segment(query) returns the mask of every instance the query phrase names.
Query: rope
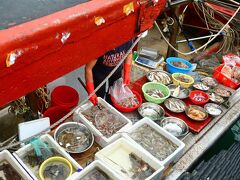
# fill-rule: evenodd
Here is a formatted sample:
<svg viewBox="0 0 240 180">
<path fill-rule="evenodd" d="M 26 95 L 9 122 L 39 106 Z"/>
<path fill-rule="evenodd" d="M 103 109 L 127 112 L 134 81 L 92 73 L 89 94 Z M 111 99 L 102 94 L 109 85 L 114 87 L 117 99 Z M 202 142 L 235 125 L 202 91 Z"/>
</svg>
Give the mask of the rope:
<svg viewBox="0 0 240 180">
<path fill-rule="evenodd" d="M 24 140 L 20 141 L 17 142 L 0 148 L 0 151 L 14 147 L 26 142 L 29 142 L 32 138 L 41 136 L 41 135 L 45 134 L 45 133 L 61 123 L 69 117 L 80 107 L 87 102 L 90 97 L 96 93 L 103 85 L 113 74 L 124 61 L 126 58 L 130 53 L 134 47 L 139 41 L 141 37 L 141 35 L 139 35 L 125 55 L 124 55 L 118 64 L 110 73 L 95 89 L 90 95 L 77 106 L 70 111 L 70 112 L 53 124 L 49 127 L 45 129 L 39 133 Z"/>
<path fill-rule="evenodd" d="M 180 54 L 185 55 L 190 55 L 194 53 L 196 53 L 200 50 L 202 49 L 209 44 L 221 34 L 229 24 L 235 16 L 236 16 L 240 9 L 240 5 L 233 15 L 228 21 L 221 29 L 213 38 L 203 45 L 195 50 L 190 52 L 184 53 L 186 52 L 182 52 L 178 50 L 169 43 L 169 41 L 168 41 L 159 27 L 156 21 L 154 22 L 156 23 L 154 23 L 157 28 L 159 31 L 161 35 L 167 44 L 175 51 Z"/>
</svg>

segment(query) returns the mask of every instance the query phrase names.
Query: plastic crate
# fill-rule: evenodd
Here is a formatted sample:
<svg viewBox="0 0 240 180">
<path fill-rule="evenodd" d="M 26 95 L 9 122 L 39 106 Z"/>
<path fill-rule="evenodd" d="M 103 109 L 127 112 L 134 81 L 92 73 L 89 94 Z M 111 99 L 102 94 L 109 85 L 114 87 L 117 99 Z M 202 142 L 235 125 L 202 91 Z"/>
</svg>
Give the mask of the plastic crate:
<svg viewBox="0 0 240 180">
<path fill-rule="evenodd" d="M 89 128 L 94 135 L 95 136 L 95 140 L 100 146 L 104 147 L 121 137 L 120 133 L 123 132 L 132 126 L 132 122 L 126 117 L 123 115 L 112 106 L 104 100 L 102 98 L 98 97 L 98 102 L 112 112 L 120 116 L 122 121 L 126 122 L 126 125 L 124 126 L 118 131 L 110 137 L 105 137 L 93 124 L 93 123 L 86 119 L 86 118 L 81 112 L 93 106 L 92 102 L 91 104 L 90 102 L 85 104 L 75 111 L 74 114 L 73 118 L 75 122 L 76 121 L 79 122 L 79 121 Z"/>
<path fill-rule="evenodd" d="M 18 162 L 12 155 L 9 151 L 5 150 L 4 150 L 0 152 L 0 162 L 5 161 L 11 165 L 18 174 L 19 176 L 20 174 L 21 178 L 25 180 L 32 179 L 29 175 Z"/>
<path fill-rule="evenodd" d="M 227 77 L 223 74 L 222 75 L 221 71 L 224 66 L 225 65 L 221 65 L 216 68 L 214 70 L 213 79 L 214 77 L 217 81 L 225 86 L 229 87 L 233 89 L 237 89 L 240 85 L 240 83 L 237 83 L 235 82 L 231 79 Z"/>
<path fill-rule="evenodd" d="M 80 173 L 73 175 L 70 177 L 66 179 L 69 180 L 80 180 L 87 174 L 92 170 L 95 168 L 97 168 L 104 172 L 105 174 L 109 176 L 110 179 L 117 180 L 121 180 L 121 177 L 118 175 L 110 168 L 105 164 L 98 160 L 93 161 L 90 165 L 89 165 L 83 169 Z"/>
<path fill-rule="evenodd" d="M 118 165 L 117 163 L 112 161 L 109 157 L 115 152 L 113 151 L 119 151 L 119 153 L 117 157 L 119 157 L 119 161 L 116 162 L 121 162 L 121 164 L 125 163 L 127 163 L 123 161 L 126 159 L 129 159 L 129 154 L 127 153 L 133 153 L 139 158 L 140 158 L 145 162 L 151 166 L 155 171 L 154 173 L 145 179 L 146 180 L 157 180 L 161 179 L 164 166 L 160 163 L 151 157 L 153 156 L 149 156 L 145 153 L 144 149 L 140 148 L 134 144 L 133 144 L 128 140 L 127 139 L 122 137 L 113 143 L 104 148 L 95 154 L 95 159 L 102 161 L 106 166 L 111 168 L 112 169 L 120 176 L 122 180 L 131 180 L 131 176 L 130 178 L 126 173 L 123 173 L 122 165 Z M 125 171 L 127 171 L 126 167 L 129 165 L 125 164 L 124 165 Z"/>
<path fill-rule="evenodd" d="M 28 164 L 24 163 L 24 161 L 23 159 L 26 154 L 33 149 L 31 145 L 32 144 L 27 144 L 12 154 L 14 155 L 14 156 L 21 165 L 29 174 L 32 178 L 32 179 L 37 180 L 39 179 L 38 172 L 40 166 L 34 168 L 34 169 Z M 61 156 L 69 160 L 70 163 L 72 164 L 74 171 L 73 175 L 79 173 L 80 170 L 83 169 L 65 150 L 49 135 L 47 134 L 42 136 L 41 135 L 40 139 L 47 142 L 48 143 L 50 147 L 54 148 L 60 155 Z"/>
<path fill-rule="evenodd" d="M 144 149 L 144 151 L 147 156 L 152 158 L 159 163 L 163 164 L 166 168 L 170 163 L 175 162 L 179 161 L 178 160 L 182 155 L 184 150 L 185 144 L 180 140 L 162 128 L 150 119 L 146 117 L 145 117 L 133 125 L 127 132 L 128 133 L 123 134 L 123 138 L 124 137 L 130 141 L 133 144 L 140 149 Z M 169 140 L 176 145 L 177 145 L 177 149 L 175 151 L 162 161 L 161 161 L 155 157 L 149 152 L 145 149 L 128 135 L 133 132 L 144 124 L 147 124 L 157 132 Z"/>
</svg>

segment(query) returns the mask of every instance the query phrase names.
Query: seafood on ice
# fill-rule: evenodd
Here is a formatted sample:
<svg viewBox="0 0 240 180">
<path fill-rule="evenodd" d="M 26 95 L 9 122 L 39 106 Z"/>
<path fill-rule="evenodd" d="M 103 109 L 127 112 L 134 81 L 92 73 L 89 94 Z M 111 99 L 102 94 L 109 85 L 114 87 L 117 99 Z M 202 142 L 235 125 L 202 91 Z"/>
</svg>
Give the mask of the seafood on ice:
<svg viewBox="0 0 240 180">
<path fill-rule="evenodd" d="M 127 122 L 123 120 L 120 116 L 111 111 L 101 104 L 99 102 L 98 106 L 93 106 L 89 108 L 82 112 L 81 112 L 85 118 L 93 124 L 103 135 L 104 136 L 108 138 L 110 137 L 118 131 L 125 125 L 127 124 Z"/>
<path fill-rule="evenodd" d="M 147 76 L 149 80 L 150 81 L 154 82 L 158 82 L 166 85 L 171 83 L 172 81 L 171 77 L 165 72 L 161 71 L 152 71 L 148 73 Z"/>
<path fill-rule="evenodd" d="M 154 156 L 161 161 L 165 160 L 168 156 L 172 154 L 177 148 L 177 145 L 172 142 L 162 135 L 155 130 L 153 128 L 146 124 L 144 124 L 138 128 L 130 134 L 130 137 L 148 151 Z"/>
</svg>

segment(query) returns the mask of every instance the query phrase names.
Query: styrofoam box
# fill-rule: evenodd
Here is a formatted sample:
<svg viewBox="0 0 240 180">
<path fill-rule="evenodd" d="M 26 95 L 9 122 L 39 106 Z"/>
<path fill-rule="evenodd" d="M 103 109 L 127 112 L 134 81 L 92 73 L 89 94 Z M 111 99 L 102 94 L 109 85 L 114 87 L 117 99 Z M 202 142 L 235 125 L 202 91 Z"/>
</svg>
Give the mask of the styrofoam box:
<svg viewBox="0 0 240 180">
<path fill-rule="evenodd" d="M 122 137 L 111 144 L 107 146 L 95 154 L 95 159 L 98 160 L 99 160 L 106 164 L 106 166 L 112 168 L 115 172 L 121 176 L 121 179 L 127 180 L 130 179 L 128 180 L 132 179 L 121 171 L 122 169 L 114 162 L 107 157 L 112 154 L 115 150 L 118 150 L 122 148 L 133 153 L 140 158 L 145 162 L 151 166 L 152 168 L 156 170 L 152 175 L 146 178 L 146 180 L 157 180 L 161 179 L 162 174 L 164 167 L 161 163 L 159 163 L 151 156 L 146 155 L 143 149 L 141 148 L 140 148 L 126 139 Z M 119 154 L 119 159 L 125 159 L 124 154 Z"/>
<path fill-rule="evenodd" d="M 32 179 L 29 175 L 17 161 L 12 155 L 9 151 L 5 150 L 4 150 L 0 152 L 0 162 L 5 161 L 9 163 L 15 170 L 18 174 L 19 175 L 25 180 Z"/>
<path fill-rule="evenodd" d="M 77 170 L 73 173 L 73 175 L 78 173 L 80 172 L 76 172 L 80 169 L 80 170 L 83 169 L 66 151 L 59 145 L 58 144 L 50 135 L 46 134 L 40 137 L 41 140 L 45 141 L 50 145 L 48 146 L 52 147 L 60 154 L 65 158 L 68 159 L 71 164 L 72 164 L 73 168 L 73 169 Z M 33 149 L 31 145 L 32 144 L 28 144 L 26 145 L 15 152 L 13 154 L 14 156 L 17 160 L 30 175 L 34 180 L 38 180 L 37 174 L 36 174 L 31 170 L 32 168 L 23 162 L 23 158 L 29 151 Z"/>
<path fill-rule="evenodd" d="M 177 162 L 178 160 L 182 155 L 184 150 L 185 144 L 177 138 L 158 125 L 150 119 L 146 117 L 136 123 L 130 128 L 127 131 L 127 133 L 122 134 L 123 137 L 127 139 L 132 143 L 134 144 L 139 148 L 143 149 L 147 156 L 150 156 L 160 163 L 161 163 L 166 167 L 172 162 Z M 155 157 L 149 152 L 145 149 L 139 144 L 130 137 L 129 134 L 133 132 L 144 124 L 147 124 L 157 132 L 169 140 L 176 145 L 177 145 L 177 149 L 170 155 L 165 159 L 162 161 L 161 161 Z"/>
<path fill-rule="evenodd" d="M 85 125 L 91 130 L 95 137 L 95 141 L 101 146 L 104 147 L 113 142 L 117 139 L 120 138 L 121 134 L 120 133 L 125 131 L 130 127 L 132 126 L 132 122 L 126 117 L 123 115 L 117 110 L 103 99 L 99 97 L 98 98 L 98 102 L 101 104 L 113 113 L 121 117 L 120 119 L 125 122 L 128 123 L 124 126 L 118 131 L 110 137 L 108 138 L 104 136 L 103 135 L 93 124 L 93 123 L 86 119 L 81 112 L 82 112 L 87 109 L 88 109 L 94 105 L 91 103 L 90 102 L 85 104 L 75 111 L 74 115 L 73 117 L 74 121 L 79 121 L 83 123 Z"/>
<path fill-rule="evenodd" d="M 98 168 L 108 175 L 110 179 L 117 180 L 122 180 L 120 176 L 115 173 L 117 172 L 115 172 L 110 168 L 105 165 L 105 164 L 98 160 L 96 160 L 94 161 L 80 172 L 80 173 L 74 175 L 66 179 L 69 180 L 80 180 L 82 178 L 92 170 L 95 168 Z"/>
</svg>

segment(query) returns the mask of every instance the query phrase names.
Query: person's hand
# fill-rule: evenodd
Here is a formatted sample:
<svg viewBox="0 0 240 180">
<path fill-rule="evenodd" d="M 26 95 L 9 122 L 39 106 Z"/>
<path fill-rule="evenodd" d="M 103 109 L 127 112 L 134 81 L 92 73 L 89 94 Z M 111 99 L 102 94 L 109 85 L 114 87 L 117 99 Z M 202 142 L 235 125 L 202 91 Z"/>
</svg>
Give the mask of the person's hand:
<svg viewBox="0 0 240 180">
<path fill-rule="evenodd" d="M 124 65 L 124 74 L 123 83 L 127 85 L 130 83 L 130 77 L 131 65 L 126 63 Z"/>
<path fill-rule="evenodd" d="M 89 96 L 94 90 L 94 83 L 92 82 L 86 82 L 86 86 L 88 93 Z M 93 103 L 94 106 L 98 104 L 98 101 L 97 96 L 98 95 L 94 94 L 88 99 Z"/>
<path fill-rule="evenodd" d="M 93 94 L 89 99 L 93 104 L 95 107 L 98 103 L 97 95 L 95 94 Z"/>
</svg>

